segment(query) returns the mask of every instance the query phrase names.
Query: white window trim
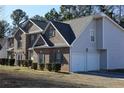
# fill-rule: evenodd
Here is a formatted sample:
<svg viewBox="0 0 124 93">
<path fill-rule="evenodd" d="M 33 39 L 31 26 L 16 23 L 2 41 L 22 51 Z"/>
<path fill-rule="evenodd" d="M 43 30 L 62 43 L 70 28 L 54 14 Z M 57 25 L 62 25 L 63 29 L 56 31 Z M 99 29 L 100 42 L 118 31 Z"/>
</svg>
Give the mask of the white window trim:
<svg viewBox="0 0 124 93">
<path fill-rule="evenodd" d="M 42 31 L 44 30 L 42 29 L 30 19 L 29 21 L 32 23 Z"/>
<path fill-rule="evenodd" d="M 44 39 L 40 34 L 34 43 L 33 46 L 34 47 L 35 46 L 39 39 L 41 37 L 45 43 L 46 46 L 48 46 L 48 45 Z"/>
</svg>

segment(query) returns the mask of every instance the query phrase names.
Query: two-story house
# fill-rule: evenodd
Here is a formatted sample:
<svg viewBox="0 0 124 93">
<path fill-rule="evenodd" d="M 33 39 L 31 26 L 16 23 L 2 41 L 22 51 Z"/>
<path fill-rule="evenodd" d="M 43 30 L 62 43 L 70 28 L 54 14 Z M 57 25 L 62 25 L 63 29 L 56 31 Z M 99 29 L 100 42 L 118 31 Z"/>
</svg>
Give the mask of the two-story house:
<svg viewBox="0 0 124 93">
<path fill-rule="evenodd" d="M 47 23 L 46 21 L 40 21 L 31 19 L 26 22 L 22 24 L 24 25 L 21 24 L 21 25 L 17 31 L 15 32 L 14 37 L 14 47 L 15 59 L 18 60 L 24 60 L 28 59 L 28 50 L 34 43 L 38 35 L 44 30 Z"/>
<path fill-rule="evenodd" d="M 43 32 L 41 34 L 37 39 L 33 46 L 32 50 L 34 51 L 32 55 L 34 60 L 39 63 L 44 62 L 42 63 L 58 62 L 62 64 L 61 70 L 64 71 L 69 71 L 73 72 L 86 71 L 103 70 L 114 69 L 124 69 L 124 56 L 123 58 L 124 52 L 124 42 L 123 44 L 124 36 L 124 29 L 116 23 L 110 18 L 104 14 L 100 13 L 102 14 L 93 15 L 85 17 L 83 17 L 75 19 L 61 23 L 61 22 L 50 21 Z"/>
<path fill-rule="evenodd" d="M 10 37 L 8 37 L 7 40 L 7 58 L 10 59 L 14 59 L 15 58 L 14 49 L 14 37 L 12 36 Z"/>
<path fill-rule="evenodd" d="M 14 49 L 15 59 L 17 60 L 30 59 L 39 64 L 42 63 L 61 63 L 61 71 L 68 71 L 72 72 L 87 71 L 101 70 L 116 69 L 124 69 L 124 56 L 123 58 L 124 52 L 124 42 L 123 44 L 124 36 L 124 29 L 116 23 L 110 18 L 104 14 L 96 14 L 98 15 L 93 15 L 79 18 L 63 22 L 50 21 L 48 22 L 43 21 L 31 20 L 27 21 L 24 25 L 17 30 L 14 36 Z"/>
<path fill-rule="evenodd" d="M 3 58 L 7 58 L 7 38 L 5 36 L 4 38 L 0 38 L 0 59 Z"/>
</svg>

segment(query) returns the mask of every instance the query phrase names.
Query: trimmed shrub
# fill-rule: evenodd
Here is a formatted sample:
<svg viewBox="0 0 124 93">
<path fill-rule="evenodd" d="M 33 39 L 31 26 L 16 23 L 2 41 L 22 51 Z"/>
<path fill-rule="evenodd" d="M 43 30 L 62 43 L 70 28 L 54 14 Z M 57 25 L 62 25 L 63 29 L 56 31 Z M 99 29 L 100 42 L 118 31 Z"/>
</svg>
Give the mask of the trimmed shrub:
<svg viewBox="0 0 124 93">
<path fill-rule="evenodd" d="M 0 64 L 3 65 L 3 62 L 1 58 L 0 60 Z"/>
<path fill-rule="evenodd" d="M 48 71 L 52 71 L 53 65 L 52 63 L 48 63 L 47 65 L 46 63 L 46 66 L 48 70 Z"/>
<path fill-rule="evenodd" d="M 17 60 L 17 65 L 20 66 L 21 66 L 21 60 Z"/>
<path fill-rule="evenodd" d="M 2 64 L 2 60 L 0 58 L 0 66 Z"/>
<path fill-rule="evenodd" d="M 32 66 L 32 60 L 28 60 L 28 66 Z"/>
<path fill-rule="evenodd" d="M 24 67 L 25 65 L 25 60 L 20 60 L 22 66 Z"/>
<path fill-rule="evenodd" d="M 8 65 L 7 59 L 3 58 L 1 60 L 1 65 Z"/>
<path fill-rule="evenodd" d="M 53 65 L 53 69 L 55 72 L 59 72 L 61 69 L 61 64 L 55 64 Z"/>
<path fill-rule="evenodd" d="M 25 60 L 25 67 L 29 67 L 28 62 L 28 60 Z"/>
<path fill-rule="evenodd" d="M 32 66 L 32 60 L 21 60 L 22 65 L 23 67 L 27 67 Z"/>
<path fill-rule="evenodd" d="M 39 64 L 40 70 L 44 70 L 45 66 L 45 64 Z"/>
<path fill-rule="evenodd" d="M 37 63 L 32 63 L 32 67 L 31 68 L 35 70 L 37 70 Z"/>
<path fill-rule="evenodd" d="M 5 65 L 9 65 L 9 61 L 8 60 L 10 59 L 3 59 L 3 60 L 5 63 Z"/>
<path fill-rule="evenodd" d="M 10 66 L 14 66 L 15 62 L 15 59 L 8 59 L 8 63 Z"/>
</svg>

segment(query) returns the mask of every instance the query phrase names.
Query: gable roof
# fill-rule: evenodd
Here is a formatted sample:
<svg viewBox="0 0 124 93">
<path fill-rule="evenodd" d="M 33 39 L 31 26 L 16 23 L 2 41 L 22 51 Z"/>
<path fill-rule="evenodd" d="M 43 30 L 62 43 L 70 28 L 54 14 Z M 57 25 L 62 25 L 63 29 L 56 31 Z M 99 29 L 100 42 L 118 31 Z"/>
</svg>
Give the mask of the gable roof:
<svg viewBox="0 0 124 93">
<path fill-rule="evenodd" d="M 30 21 L 37 25 L 39 27 L 44 30 L 46 27 L 48 23 L 47 21 L 43 21 L 32 19 L 30 19 Z"/>
<path fill-rule="evenodd" d="M 72 30 L 69 24 L 59 22 L 55 21 L 51 21 L 51 22 L 56 28 L 64 38 L 68 43 L 69 45 L 74 41 L 75 37 L 75 35 Z"/>
<path fill-rule="evenodd" d="M 23 31 L 21 32 L 26 33 L 20 26 L 15 32 L 13 36 L 15 36 L 18 31 Z"/>
<path fill-rule="evenodd" d="M 38 41 L 41 40 L 45 43 L 44 46 L 48 46 L 47 41 L 46 43 L 46 39 L 45 41 L 41 34 L 37 37 L 37 38 L 32 47 L 36 47 L 34 46 L 38 43 L 36 42 L 40 42 Z"/>
<path fill-rule="evenodd" d="M 76 38 L 80 36 L 81 32 L 85 30 L 85 29 L 92 20 L 93 18 L 92 14 L 91 16 L 82 17 L 74 19 L 68 21 L 64 21 L 64 23 L 66 23 L 70 25 L 76 37 Z"/>
<path fill-rule="evenodd" d="M 20 28 L 26 32 L 27 33 L 28 33 L 27 30 L 27 26 L 28 26 L 29 29 L 31 27 L 27 25 L 29 24 L 30 23 L 32 23 L 33 24 L 42 30 L 44 30 L 47 25 L 48 22 L 46 21 L 41 21 L 33 19 L 30 19 L 20 24 Z"/>
</svg>

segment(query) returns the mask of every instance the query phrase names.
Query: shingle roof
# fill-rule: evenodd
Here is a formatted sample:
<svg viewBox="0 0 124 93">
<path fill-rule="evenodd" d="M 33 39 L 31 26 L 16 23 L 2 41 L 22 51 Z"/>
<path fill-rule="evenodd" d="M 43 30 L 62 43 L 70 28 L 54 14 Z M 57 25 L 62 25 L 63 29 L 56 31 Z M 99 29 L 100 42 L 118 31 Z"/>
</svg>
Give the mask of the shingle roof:
<svg viewBox="0 0 124 93">
<path fill-rule="evenodd" d="M 41 34 L 44 39 L 49 46 L 54 46 L 54 44 L 43 34 Z"/>
<path fill-rule="evenodd" d="M 31 19 L 29 19 L 42 29 L 44 30 L 48 23 L 47 21 L 43 21 Z"/>
<path fill-rule="evenodd" d="M 57 29 L 65 39 L 68 43 L 69 44 L 70 44 L 74 41 L 75 37 L 75 35 L 72 30 L 69 24 L 59 22 L 53 21 L 51 21 L 52 23 Z"/>
<path fill-rule="evenodd" d="M 89 16 L 85 17 L 82 17 L 74 19 L 68 21 L 64 21 L 64 23 L 70 24 L 71 27 L 76 37 L 80 37 L 78 36 L 80 35 L 83 30 L 84 32 L 84 30 L 92 20 L 93 18 L 93 16 Z"/>
<path fill-rule="evenodd" d="M 30 28 L 31 25 L 28 25 L 30 22 L 31 21 L 39 27 L 44 30 L 48 23 L 47 21 L 41 21 L 33 19 L 30 19 L 20 24 L 20 28 L 24 30 L 26 32 L 28 28 Z"/>
</svg>

